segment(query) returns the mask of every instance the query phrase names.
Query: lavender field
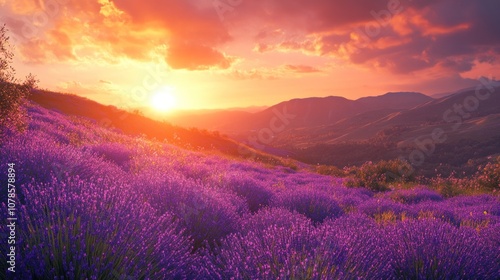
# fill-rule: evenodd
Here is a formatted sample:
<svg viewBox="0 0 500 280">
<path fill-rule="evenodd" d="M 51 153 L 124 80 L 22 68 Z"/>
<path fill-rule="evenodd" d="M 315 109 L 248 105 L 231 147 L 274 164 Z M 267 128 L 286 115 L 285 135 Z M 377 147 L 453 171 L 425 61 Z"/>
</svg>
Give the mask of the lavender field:
<svg viewBox="0 0 500 280">
<path fill-rule="evenodd" d="M 233 160 L 219 156 L 184 150 L 170 144 L 127 135 L 98 126 L 87 120 L 71 117 L 31 104 L 27 110 L 30 117 L 28 132 L 8 136 L 2 145 L 0 155 L 2 170 L 8 170 L 8 163 L 15 163 L 18 208 L 16 278 L 21 279 L 500 279 L 500 197 L 492 195 L 459 196 L 446 199 L 438 193 L 423 186 L 413 189 L 375 193 L 364 188 L 346 188 L 343 179 L 257 163 Z M 6 192 L 2 192 L 2 207 L 6 208 Z M 2 272 L 7 271 L 7 262 L 1 261 Z M 7 180 L 6 173 L 2 172 L 2 182 Z M 1 211 L 4 220 L 7 211 Z"/>
</svg>

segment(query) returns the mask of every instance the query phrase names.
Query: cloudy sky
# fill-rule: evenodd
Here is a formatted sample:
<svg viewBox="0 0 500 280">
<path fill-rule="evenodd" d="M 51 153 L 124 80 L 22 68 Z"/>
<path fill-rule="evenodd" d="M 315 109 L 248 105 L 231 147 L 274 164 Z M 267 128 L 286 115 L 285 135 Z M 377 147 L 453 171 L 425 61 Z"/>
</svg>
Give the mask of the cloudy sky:
<svg viewBox="0 0 500 280">
<path fill-rule="evenodd" d="M 497 77 L 500 69 L 500 1 L 496 0 L 287 0 L 1 0 L 0 22 L 4 22 L 10 30 L 13 43 L 16 47 L 15 66 L 20 76 L 32 72 L 38 76 L 42 88 L 78 94 L 108 104 L 123 106 L 147 106 L 151 97 L 164 90 L 175 96 L 178 108 L 213 108 L 269 105 L 292 98 L 337 95 L 353 99 L 369 95 L 378 95 L 390 91 L 418 91 L 428 94 L 447 92 L 474 85 L 480 76 Z"/>
</svg>

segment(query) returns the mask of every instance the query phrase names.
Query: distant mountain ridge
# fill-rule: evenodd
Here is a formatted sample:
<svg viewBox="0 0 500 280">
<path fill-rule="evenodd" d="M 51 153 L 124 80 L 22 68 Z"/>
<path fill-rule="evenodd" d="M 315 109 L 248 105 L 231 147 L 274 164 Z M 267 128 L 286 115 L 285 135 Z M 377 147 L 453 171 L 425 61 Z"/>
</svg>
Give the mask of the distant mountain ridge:
<svg viewBox="0 0 500 280">
<path fill-rule="evenodd" d="M 307 163 L 316 164 L 329 164 L 341 167 L 348 165 L 360 165 L 367 161 L 375 161 L 401 158 L 411 161 L 421 173 L 426 175 L 449 174 L 454 171 L 472 172 L 471 166 L 477 166 L 477 162 L 484 162 L 487 158 L 500 154 L 500 85 L 487 88 L 462 90 L 448 96 L 431 100 L 410 108 L 369 110 L 343 119 L 328 125 L 292 128 L 280 133 L 276 133 L 269 145 L 284 150 L 288 150 L 293 157 Z M 436 131 L 440 134 L 438 141 L 433 138 Z"/>
<path fill-rule="evenodd" d="M 500 154 L 500 86 L 496 83 L 492 83 L 478 91 L 474 88 L 463 89 L 440 98 L 435 98 L 414 92 L 390 92 L 379 96 L 367 97 L 351 100 L 336 96 L 295 99 L 279 103 L 260 112 L 238 116 L 219 114 L 218 130 L 257 149 L 283 156 L 288 156 L 310 164 L 329 164 L 341 167 L 349 165 L 360 165 L 367 161 L 389 160 L 401 157 L 409 161 L 413 151 L 424 155 L 417 168 L 425 175 L 448 174 L 455 170 L 464 170 L 469 173 L 467 162 L 484 162 L 488 157 Z M 435 129 L 443 132 L 445 141 L 441 143 L 430 140 Z M 422 141 L 426 141 L 430 152 L 422 148 Z M 278 122 L 286 116 L 286 122 Z"/>
<path fill-rule="evenodd" d="M 300 135 L 303 140 L 295 144 L 305 143 L 309 144 L 318 143 L 335 143 L 345 141 L 361 141 L 376 137 L 378 133 L 397 127 L 407 127 L 407 135 L 413 130 L 423 131 L 423 129 L 438 126 L 448 127 L 460 121 L 464 122 L 471 121 L 478 118 L 500 114 L 500 100 L 499 87 L 497 87 L 495 92 L 490 94 L 487 100 L 481 101 L 475 97 L 475 90 L 470 90 L 460 91 L 452 95 L 438 99 L 427 98 L 421 98 L 416 95 L 417 98 L 414 103 L 409 102 L 404 106 L 399 107 L 403 109 L 397 109 L 394 103 L 389 106 L 383 106 L 390 104 L 390 100 L 376 110 L 363 110 L 365 111 L 330 124 L 319 127 L 310 127 L 304 128 L 299 131 L 292 131 L 286 136 L 289 137 L 295 133 Z M 466 138 L 477 138 L 481 136 L 467 135 L 462 131 L 462 136 Z M 287 142 L 278 136 L 275 142 Z M 458 116 L 461 109 L 467 118 Z M 380 101 L 388 95 L 384 95 L 374 99 Z M 469 111 L 464 108 L 473 107 L 477 107 Z M 496 130 L 496 126 L 487 128 Z M 468 102 L 473 102 L 474 104 L 464 104 Z M 498 125 L 498 131 L 500 131 L 500 122 Z M 487 131 L 483 134 L 492 134 Z M 404 133 L 400 138 L 405 138 Z M 378 107 L 373 105 L 372 109 Z M 392 94 L 393 96 L 400 96 Z"/>
<path fill-rule="evenodd" d="M 269 154 L 296 159 L 309 164 L 329 164 L 338 166 L 357 165 L 370 161 L 393 159 L 402 157 L 408 159 L 412 151 L 422 149 L 421 141 L 428 141 L 436 129 L 444 132 L 444 143 L 431 142 L 431 152 L 425 151 L 423 165 L 419 167 L 426 172 L 441 172 L 441 163 L 451 166 L 465 166 L 471 160 L 483 161 L 490 156 L 500 154 L 500 86 L 495 85 L 478 91 L 474 89 L 465 89 L 441 98 L 433 98 L 416 92 L 390 92 L 383 95 L 351 100 L 336 96 L 295 99 L 283 102 L 254 113 L 235 110 L 218 110 L 184 114 L 179 120 L 185 124 L 203 129 L 188 129 L 153 120 L 143 116 L 123 111 L 112 106 L 105 106 L 78 96 L 41 91 L 31 96 L 32 100 L 45 107 L 58 110 L 66 114 L 84 116 L 98 121 L 107 120 L 109 124 L 129 134 L 142 134 L 182 145 L 188 148 L 214 150 L 237 157 L 253 154 L 265 161 L 280 162 L 278 157 L 274 158 Z M 229 138 L 217 133 L 202 130 L 206 128 L 226 134 Z"/>
<path fill-rule="evenodd" d="M 370 97 L 365 97 L 355 100 L 351 100 L 343 97 L 335 96 L 294 99 L 277 104 L 259 112 L 253 113 L 230 111 L 228 112 L 222 111 L 214 113 L 193 115 L 170 119 L 171 122 L 180 125 L 190 125 L 210 129 L 217 129 L 225 133 L 233 134 L 237 134 L 260 129 L 269 126 L 269 121 L 279 112 L 285 113 L 294 116 L 293 120 L 289 123 L 287 129 L 306 127 L 306 128 L 333 124 L 343 119 L 353 117 L 357 115 L 371 111 L 389 109 L 398 109 L 400 110 L 409 109 L 429 102 L 435 99 L 420 93 L 412 92 L 391 92 L 383 95 Z"/>
</svg>

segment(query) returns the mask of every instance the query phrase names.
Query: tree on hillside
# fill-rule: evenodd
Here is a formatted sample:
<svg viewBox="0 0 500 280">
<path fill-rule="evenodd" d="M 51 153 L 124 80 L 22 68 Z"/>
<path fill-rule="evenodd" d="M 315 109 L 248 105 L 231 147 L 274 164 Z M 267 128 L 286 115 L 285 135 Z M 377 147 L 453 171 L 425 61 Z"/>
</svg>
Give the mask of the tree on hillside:
<svg viewBox="0 0 500 280">
<path fill-rule="evenodd" d="M 27 97 L 35 87 L 37 83 L 37 81 L 33 75 L 29 74 L 24 81 L 18 80 L 15 76 L 15 69 L 11 66 L 14 54 L 13 55 L 12 47 L 9 43 L 9 38 L 7 34 L 7 29 L 4 24 L 0 29 L 0 136 L 3 138 L 8 130 L 22 130 L 25 126 L 26 114 L 22 107 Z"/>
</svg>

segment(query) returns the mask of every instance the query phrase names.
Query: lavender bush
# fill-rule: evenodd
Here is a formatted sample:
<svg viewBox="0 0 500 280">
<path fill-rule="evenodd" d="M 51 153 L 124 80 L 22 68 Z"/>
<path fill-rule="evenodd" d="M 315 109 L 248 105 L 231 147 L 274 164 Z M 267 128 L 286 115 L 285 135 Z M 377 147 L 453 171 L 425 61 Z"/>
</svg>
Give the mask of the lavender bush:
<svg viewBox="0 0 500 280">
<path fill-rule="evenodd" d="M 392 255 L 391 268 L 395 279 L 496 279 L 500 274 L 498 263 L 498 249 L 489 247 L 490 243 L 481 238 L 475 230 L 465 227 L 458 228 L 444 222 L 424 219 L 401 222 L 387 228 L 387 243 L 388 253 Z"/>
<path fill-rule="evenodd" d="M 274 208 L 265 208 L 254 214 L 250 214 L 243 217 L 241 221 L 239 232 L 244 235 L 252 231 L 261 231 L 267 229 L 268 227 L 275 226 L 281 228 L 292 228 L 299 225 L 306 225 L 312 222 L 305 216 L 296 212 L 292 212 L 286 209 L 282 208 Z"/>
<path fill-rule="evenodd" d="M 299 213 L 303 214 L 309 218 L 314 222 L 319 223 L 325 219 L 338 217 L 342 215 L 343 211 L 332 196 L 324 192 L 312 189 L 298 189 L 296 190 L 283 192 L 278 194 L 272 202 L 273 206 L 283 207 L 292 211 L 296 211 Z"/>
<path fill-rule="evenodd" d="M 386 196 L 395 201 L 406 204 L 415 204 L 420 203 L 424 201 L 442 201 L 443 197 L 436 192 L 423 188 L 418 188 L 411 190 L 398 190 L 390 192 Z"/>
<path fill-rule="evenodd" d="M 211 256 L 211 262 L 205 271 L 210 279 L 340 279 L 344 273 L 341 267 L 346 257 L 337 244 L 328 239 L 321 239 L 315 229 L 306 223 L 284 228 L 273 225 L 265 229 L 254 232 L 250 232 L 244 236 L 240 235 L 231 235 L 224 241 L 220 247 L 216 248 Z"/>
<path fill-rule="evenodd" d="M 146 204 L 138 204 L 130 192 L 130 186 L 123 186 L 110 181 L 100 180 L 93 182 L 72 179 L 65 182 L 55 180 L 47 184 L 28 185 L 23 189 L 26 202 L 23 206 L 20 215 L 22 217 L 20 233 L 22 238 L 20 276 L 26 279 L 33 278 L 61 278 L 82 279 L 112 278 L 113 273 L 138 278 L 183 278 L 190 274 L 193 258 L 190 254 L 191 246 L 188 240 L 182 236 L 182 231 L 169 213 L 159 216 L 150 215 L 155 212 Z"/>
<path fill-rule="evenodd" d="M 270 201 L 274 195 L 272 191 L 267 187 L 265 182 L 246 177 L 243 173 L 233 173 L 226 177 L 224 181 L 225 186 L 231 190 L 238 195 L 244 198 L 248 205 L 250 211 L 255 212 L 264 207 L 269 205 Z"/>
</svg>

